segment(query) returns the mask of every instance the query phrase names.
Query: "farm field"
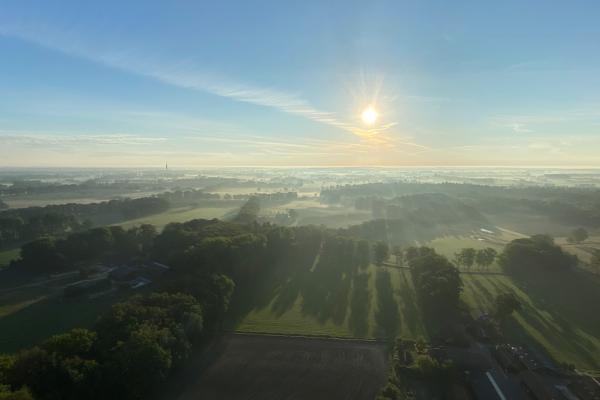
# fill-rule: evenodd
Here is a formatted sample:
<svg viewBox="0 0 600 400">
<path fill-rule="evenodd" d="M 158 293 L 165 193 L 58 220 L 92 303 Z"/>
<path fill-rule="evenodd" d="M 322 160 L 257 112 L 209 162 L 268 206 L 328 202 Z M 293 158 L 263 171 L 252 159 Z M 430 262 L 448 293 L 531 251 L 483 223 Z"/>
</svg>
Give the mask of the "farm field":
<svg viewBox="0 0 600 400">
<path fill-rule="evenodd" d="M 215 349 L 212 361 L 202 370 L 198 368 L 188 368 L 184 377 L 180 377 L 164 398 L 182 400 L 239 398 L 268 400 L 291 399 L 308 399 L 321 400 L 337 398 L 341 399 L 372 400 L 387 378 L 387 359 L 384 345 L 373 342 L 346 340 L 327 340 L 323 339 L 261 335 L 232 334 L 225 336 Z"/>
<path fill-rule="evenodd" d="M 86 204 L 107 201 L 112 199 L 125 197 L 132 198 L 137 198 L 151 196 L 161 192 L 159 191 L 147 191 L 141 192 L 127 192 L 116 194 L 101 194 L 95 195 L 69 192 L 63 193 L 54 193 L 50 195 L 46 194 L 21 196 L 12 196 L 4 199 L 10 208 L 42 207 L 48 205 L 56 205 L 70 203 Z"/>
<path fill-rule="evenodd" d="M 372 219 L 372 213 L 369 211 L 357 210 L 353 207 L 335 206 L 329 206 L 320 203 L 318 198 L 305 198 L 281 205 L 261 208 L 260 217 L 272 217 L 279 213 L 284 213 L 293 208 L 298 214 L 298 218 L 295 225 L 324 225 L 331 228 L 338 228 L 361 223 L 368 221 Z"/>
<path fill-rule="evenodd" d="M 477 250 L 489 247 L 494 248 L 499 254 L 502 250 L 507 242 L 525 236 L 515 232 L 506 230 L 500 228 L 497 234 L 487 234 L 479 232 L 475 232 L 468 236 L 446 236 L 435 239 L 423 244 L 426 246 L 434 248 L 439 254 L 446 256 L 449 260 L 453 260 L 456 252 L 463 248 L 473 248 Z M 491 271 L 501 271 L 499 266 L 496 261 L 488 270 Z M 477 270 L 478 266 L 474 266 L 471 270 Z"/>
<path fill-rule="evenodd" d="M 195 219 L 203 219 L 222 218 L 227 214 L 238 209 L 238 207 L 191 207 L 174 208 L 162 213 L 136 219 L 125 221 L 119 224 L 125 228 L 129 228 L 135 226 L 143 224 L 152 224 L 159 230 L 171 222 L 183 222 Z"/>
</svg>

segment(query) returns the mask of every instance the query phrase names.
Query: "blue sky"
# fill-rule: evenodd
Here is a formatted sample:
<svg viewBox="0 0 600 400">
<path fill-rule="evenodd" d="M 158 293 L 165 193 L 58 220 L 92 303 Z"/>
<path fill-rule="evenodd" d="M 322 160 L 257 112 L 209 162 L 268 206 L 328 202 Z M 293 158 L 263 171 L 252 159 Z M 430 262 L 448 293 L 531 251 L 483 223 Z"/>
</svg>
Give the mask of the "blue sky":
<svg viewBox="0 0 600 400">
<path fill-rule="evenodd" d="M 600 166 L 600 2 L 516 1 L 490 2 L 460 1 L 301 1 L 163 1 L 104 1 L 100 2 L 4 0 L 0 6 L 0 166 L 160 166 L 167 160 L 174 166 L 245 165 L 286 166 L 331 165 L 479 165 Z M 374 106 L 380 116 L 374 125 L 366 125 L 359 116 L 367 106 Z"/>
</svg>

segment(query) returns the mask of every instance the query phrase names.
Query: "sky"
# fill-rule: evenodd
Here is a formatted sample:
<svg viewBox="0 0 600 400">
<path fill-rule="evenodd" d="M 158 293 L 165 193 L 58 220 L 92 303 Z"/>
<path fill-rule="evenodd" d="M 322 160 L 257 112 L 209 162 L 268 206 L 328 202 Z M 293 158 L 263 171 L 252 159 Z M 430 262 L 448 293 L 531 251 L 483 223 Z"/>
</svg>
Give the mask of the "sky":
<svg viewBox="0 0 600 400">
<path fill-rule="evenodd" d="M 3 0 L 0 4 L 0 167 L 161 167 L 167 162 L 174 167 L 235 166 L 600 166 L 600 1 L 335 1 L 147 1 L 55 1 Z M 360 115 L 371 106 L 378 114 L 374 124 L 365 124 Z"/>
</svg>

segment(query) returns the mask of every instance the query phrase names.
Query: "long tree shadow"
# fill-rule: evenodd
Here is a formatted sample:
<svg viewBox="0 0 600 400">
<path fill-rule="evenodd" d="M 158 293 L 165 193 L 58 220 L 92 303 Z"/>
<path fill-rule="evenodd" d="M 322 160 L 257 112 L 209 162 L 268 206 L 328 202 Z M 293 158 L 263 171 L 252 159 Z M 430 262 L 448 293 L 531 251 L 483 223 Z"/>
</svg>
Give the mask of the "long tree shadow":
<svg viewBox="0 0 600 400">
<path fill-rule="evenodd" d="M 416 295 L 412 286 L 409 282 L 407 276 L 408 273 L 401 272 L 400 275 L 401 278 L 399 291 L 398 293 L 401 299 L 402 308 L 401 309 L 403 318 L 402 319 L 404 323 L 415 336 L 417 334 L 422 323 L 420 311 L 417 304 Z"/>
<path fill-rule="evenodd" d="M 354 276 L 352 287 L 352 297 L 350 303 L 350 308 L 351 308 L 348 325 L 354 336 L 363 337 L 368 333 L 368 316 L 370 308 L 370 303 L 371 297 L 368 287 L 369 273 L 359 273 Z"/>
<path fill-rule="evenodd" d="M 381 269 L 376 271 L 375 286 L 377 290 L 377 295 L 378 307 L 375 314 L 376 330 L 376 334 L 378 337 L 395 338 L 398 334 L 400 323 L 400 316 L 397 302 L 394 297 L 393 288 L 391 284 L 391 279 L 389 271 Z"/>
</svg>

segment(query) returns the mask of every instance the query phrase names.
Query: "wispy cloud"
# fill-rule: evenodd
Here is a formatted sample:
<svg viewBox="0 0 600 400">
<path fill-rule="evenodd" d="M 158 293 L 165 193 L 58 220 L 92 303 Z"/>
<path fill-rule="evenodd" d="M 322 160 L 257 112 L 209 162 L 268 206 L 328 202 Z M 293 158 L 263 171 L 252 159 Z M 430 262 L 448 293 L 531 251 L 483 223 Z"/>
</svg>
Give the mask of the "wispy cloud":
<svg viewBox="0 0 600 400">
<path fill-rule="evenodd" d="M 515 133 L 530 133 L 533 131 L 530 129 L 526 128 L 526 126 L 522 123 L 511 123 L 513 124 L 509 124 L 509 125 Z"/>
<path fill-rule="evenodd" d="M 394 123 L 384 125 L 371 129 L 367 129 L 355 126 L 340 119 L 335 113 L 320 110 L 296 93 L 291 93 L 268 87 L 264 88 L 237 82 L 198 69 L 183 62 L 168 64 L 133 51 L 96 48 L 88 43 L 84 43 L 73 34 L 48 28 L 44 26 L 19 23 L 5 24 L 0 25 L 0 35 L 14 37 L 73 56 L 83 58 L 132 73 L 152 78 L 175 86 L 209 93 L 234 100 L 275 109 L 286 113 L 303 117 L 313 121 L 344 130 L 366 141 L 377 144 L 390 145 L 391 140 L 387 133 Z"/>
<path fill-rule="evenodd" d="M 92 135 L 70 135 L 26 133 L 18 131 L 0 131 L 0 144 L 7 145 L 19 145 L 36 146 L 53 147 L 91 145 L 129 145 L 133 146 L 144 145 L 150 145 L 163 143 L 168 139 L 160 137 L 150 137 L 122 134 Z"/>
</svg>

